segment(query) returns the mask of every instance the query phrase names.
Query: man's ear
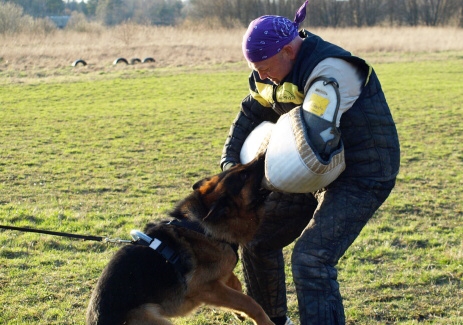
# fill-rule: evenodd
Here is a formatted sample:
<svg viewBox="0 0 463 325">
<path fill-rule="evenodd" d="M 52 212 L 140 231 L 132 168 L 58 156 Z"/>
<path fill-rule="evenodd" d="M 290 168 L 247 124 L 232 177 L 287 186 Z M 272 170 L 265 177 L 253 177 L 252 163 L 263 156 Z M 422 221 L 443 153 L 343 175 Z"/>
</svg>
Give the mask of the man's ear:
<svg viewBox="0 0 463 325">
<path fill-rule="evenodd" d="M 288 59 L 293 60 L 295 60 L 297 56 L 297 52 L 300 46 L 299 42 L 298 44 L 298 39 L 296 38 L 288 44 L 287 44 L 281 49 Z"/>
<path fill-rule="evenodd" d="M 290 42 L 290 43 L 284 46 L 282 50 L 284 54 L 285 55 L 286 55 L 289 60 L 295 60 L 297 56 L 297 52 L 295 44 L 292 43 L 294 42 Z"/>
</svg>

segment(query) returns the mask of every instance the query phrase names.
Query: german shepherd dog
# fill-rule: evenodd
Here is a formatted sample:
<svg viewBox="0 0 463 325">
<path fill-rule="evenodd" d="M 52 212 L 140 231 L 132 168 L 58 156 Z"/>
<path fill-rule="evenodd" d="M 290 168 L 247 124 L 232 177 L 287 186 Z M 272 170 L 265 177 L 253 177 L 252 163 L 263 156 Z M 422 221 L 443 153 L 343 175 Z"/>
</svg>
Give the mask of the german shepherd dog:
<svg viewBox="0 0 463 325">
<path fill-rule="evenodd" d="M 174 222 L 162 222 L 147 225 L 143 233 L 167 247 L 168 254 L 161 254 L 150 246 L 140 245 L 127 245 L 118 250 L 103 271 L 92 294 L 87 312 L 87 324 L 92 325 L 152 324 L 157 325 L 173 324 L 167 318 L 186 315 L 201 305 L 206 304 L 233 310 L 242 316 L 247 315 L 258 325 L 269 325 L 273 324 L 262 308 L 250 297 L 242 293 L 241 283 L 233 272 L 238 260 L 236 249 L 238 244 L 245 244 L 254 236 L 263 216 L 264 202 L 269 192 L 261 188 L 264 171 L 264 155 L 245 165 L 238 165 L 224 172 L 196 183 L 191 194 L 177 204 L 170 216 L 175 218 Z"/>
</svg>

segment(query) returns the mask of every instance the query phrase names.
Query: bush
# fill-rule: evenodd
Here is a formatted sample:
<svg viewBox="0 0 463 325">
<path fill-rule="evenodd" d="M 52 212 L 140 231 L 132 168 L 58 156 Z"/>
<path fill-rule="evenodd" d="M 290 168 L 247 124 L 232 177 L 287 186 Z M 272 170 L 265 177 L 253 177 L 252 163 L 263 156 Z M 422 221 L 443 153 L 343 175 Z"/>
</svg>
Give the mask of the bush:
<svg viewBox="0 0 463 325">
<path fill-rule="evenodd" d="M 88 21 L 86 16 L 82 13 L 76 12 L 72 12 L 71 16 L 66 26 L 66 30 L 74 31 L 84 33 L 98 33 L 102 31 L 102 27 L 101 24 L 93 22 Z"/>
<path fill-rule="evenodd" d="M 0 2 L 0 34 L 13 34 L 21 31 L 21 24 L 23 16 L 23 8 L 15 4 L 7 2 Z"/>
<path fill-rule="evenodd" d="M 54 22 L 47 18 L 43 19 L 39 18 L 33 18 L 30 16 L 25 16 L 23 19 L 23 23 L 24 21 L 22 32 L 24 32 L 35 35 L 46 35 L 51 34 L 57 31 L 57 28 Z"/>
<path fill-rule="evenodd" d="M 127 46 L 129 46 L 133 41 L 138 31 L 143 28 L 143 26 L 135 24 L 129 21 L 127 21 L 123 23 L 118 25 L 113 28 L 113 34 L 115 38 L 121 41 Z"/>
<path fill-rule="evenodd" d="M 203 18 L 189 18 L 184 20 L 177 26 L 184 29 L 195 30 L 207 30 L 226 29 L 230 29 L 243 28 L 242 24 L 238 19 L 224 18 L 222 19 L 218 17 L 207 17 Z"/>
<path fill-rule="evenodd" d="M 24 15 L 22 7 L 12 3 L 7 2 L 7 3 L 0 2 L 0 34 L 7 35 L 15 34 L 24 32 L 36 35 L 49 34 L 56 31 L 56 25 L 48 19 L 35 19 L 28 15 Z"/>
</svg>

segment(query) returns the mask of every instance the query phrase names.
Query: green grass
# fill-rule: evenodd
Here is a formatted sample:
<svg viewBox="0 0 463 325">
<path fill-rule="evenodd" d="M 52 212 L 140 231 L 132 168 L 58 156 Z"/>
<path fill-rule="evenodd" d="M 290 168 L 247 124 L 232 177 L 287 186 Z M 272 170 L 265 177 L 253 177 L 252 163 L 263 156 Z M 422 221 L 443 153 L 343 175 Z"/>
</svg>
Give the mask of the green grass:
<svg viewBox="0 0 463 325">
<path fill-rule="evenodd" d="M 131 229 L 140 228 L 148 221 L 163 218 L 175 202 L 187 194 L 195 181 L 217 172 L 222 146 L 240 102 L 247 92 L 247 72 L 232 68 L 201 69 L 184 72 L 153 71 L 127 74 L 107 74 L 102 79 L 65 82 L 61 80 L 20 84 L 2 84 L 0 91 L 0 224 L 95 235 L 126 238 Z M 381 64 L 375 66 L 384 88 L 399 130 L 402 152 L 401 172 L 395 190 L 339 263 L 341 289 L 345 302 L 348 324 L 463 324 L 463 216 L 461 203 L 463 184 L 463 107 L 462 56 L 447 56 L 444 52 L 438 60 Z M 86 305 L 92 288 L 102 269 L 118 246 L 51 236 L 0 230 L 0 324 L 83 324 Z M 205 307 L 194 316 L 174 321 L 179 325 L 222 324 L 236 323 L 228 313 Z M 293 319 L 297 319 L 297 305 L 288 265 L 287 274 L 290 312 Z M 289 262 L 291 246 L 285 250 Z"/>
</svg>

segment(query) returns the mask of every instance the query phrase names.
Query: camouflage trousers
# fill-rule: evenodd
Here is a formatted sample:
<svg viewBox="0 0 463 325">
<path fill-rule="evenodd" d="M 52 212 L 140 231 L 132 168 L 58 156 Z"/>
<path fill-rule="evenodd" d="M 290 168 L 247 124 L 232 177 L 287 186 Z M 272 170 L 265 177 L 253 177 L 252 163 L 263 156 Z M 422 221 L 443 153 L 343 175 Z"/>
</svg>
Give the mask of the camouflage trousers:
<svg viewBox="0 0 463 325">
<path fill-rule="evenodd" d="M 344 310 L 337 280 L 337 271 L 335 267 L 341 257 L 357 237 L 362 229 L 388 196 L 396 181 L 392 180 L 384 183 L 374 183 L 370 187 L 360 186 L 344 181 L 336 181 L 328 187 L 313 194 L 287 194 L 272 192 L 266 204 L 266 217 L 255 239 L 241 250 L 243 268 L 246 285 L 247 294 L 253 297 L 264 309 L 270 317 L 286 316 L 287 308 L 284 262 L 282 249 L 297 239 L 292 252 L 291 261 L 292 273 L 298 300 L 300 325 L 312 324 L 317 325 L 345 324 Z"/>
</svg>

